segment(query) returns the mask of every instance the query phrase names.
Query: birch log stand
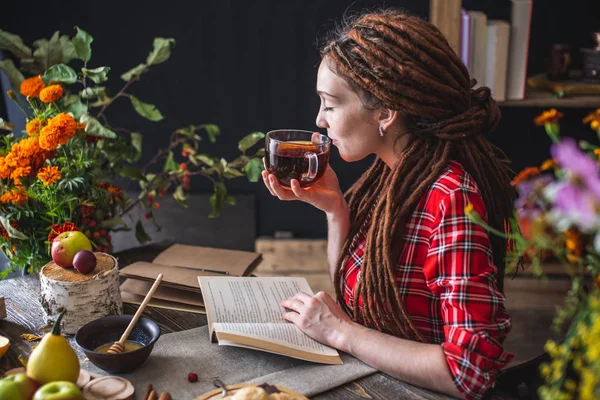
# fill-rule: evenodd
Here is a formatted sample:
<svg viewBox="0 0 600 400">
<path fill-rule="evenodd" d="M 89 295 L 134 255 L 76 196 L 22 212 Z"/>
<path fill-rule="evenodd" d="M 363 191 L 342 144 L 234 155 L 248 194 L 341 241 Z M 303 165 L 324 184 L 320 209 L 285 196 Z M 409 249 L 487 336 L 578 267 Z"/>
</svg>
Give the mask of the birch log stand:
<svg viewBox="0 0 600 400">
<path fill-rule="evenodd" d="M 67 334 L 75 334 L 80 327 L 91 321 L 104 316 L 123 313 L 123 306 L 119 288 L 119 277 L 117 260 L 108 254 L 96 252 L 97 266 L 90 274 L 81 274 L 73 268 L 65 269 L 52 262 L 45 265 L 40 272 L 41 301 L 48 325 L 53 323 L 59 313 L 61 306 L 67 310 L 63 320 L 62 331 Z"/>
</svg>

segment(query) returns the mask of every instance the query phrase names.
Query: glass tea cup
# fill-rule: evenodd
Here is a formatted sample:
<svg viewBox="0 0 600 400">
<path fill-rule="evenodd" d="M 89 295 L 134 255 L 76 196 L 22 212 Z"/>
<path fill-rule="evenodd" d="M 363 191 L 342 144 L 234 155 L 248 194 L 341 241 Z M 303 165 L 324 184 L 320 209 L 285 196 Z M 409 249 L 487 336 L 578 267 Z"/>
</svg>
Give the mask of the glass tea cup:
<svg viewBox="0 0 600 400">
<path fill-rule="evenodd" d="M 265 167 L 268 172 L 275 175 L 280 185 L 286 188 L 290 188 L 292 179 L 296 179 L 302 187 L 309 187 L 323 176 L 329 162 L 331 141 L 327 136 L 314 132 L 302 130 L 284 129 L 267 132 L 265 142 Z"/>
</svg>

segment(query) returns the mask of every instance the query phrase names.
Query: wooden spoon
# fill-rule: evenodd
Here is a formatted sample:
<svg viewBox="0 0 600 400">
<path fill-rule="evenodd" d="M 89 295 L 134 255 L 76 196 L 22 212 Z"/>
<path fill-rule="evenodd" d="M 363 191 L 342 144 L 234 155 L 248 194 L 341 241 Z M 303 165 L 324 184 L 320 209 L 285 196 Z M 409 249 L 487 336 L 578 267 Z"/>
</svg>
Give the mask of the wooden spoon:
<svg viewBox="0 0 600 400">
<path fill-rule="evenodd" d="M 108 350 L 107 353 L 114 354 L 121 353 L 125 351 L 125 343 L 127 339 L 144 310 L 147 304 L 158 287 L 163 277 L 162 273 L 157 276 L 157 277 L 154 283 L 148 292 L 140 306 L 121 337 L 119 341 L 115 342 Z"/>
</svg>

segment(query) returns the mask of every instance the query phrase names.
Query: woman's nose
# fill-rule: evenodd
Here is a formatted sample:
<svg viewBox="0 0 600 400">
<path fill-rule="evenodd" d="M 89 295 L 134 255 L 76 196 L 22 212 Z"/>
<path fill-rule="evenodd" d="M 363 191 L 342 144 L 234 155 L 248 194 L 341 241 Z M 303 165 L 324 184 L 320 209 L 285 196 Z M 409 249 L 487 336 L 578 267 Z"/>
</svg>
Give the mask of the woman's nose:
<svg viewBox="0 0 600 400">
<path fill-rule="evenodd" d="M 316 121 L 316 125 L 320 128 L 329 128 L 328 124 L 321 111 L 320 111 L 317 116 Z"/>
</svg>

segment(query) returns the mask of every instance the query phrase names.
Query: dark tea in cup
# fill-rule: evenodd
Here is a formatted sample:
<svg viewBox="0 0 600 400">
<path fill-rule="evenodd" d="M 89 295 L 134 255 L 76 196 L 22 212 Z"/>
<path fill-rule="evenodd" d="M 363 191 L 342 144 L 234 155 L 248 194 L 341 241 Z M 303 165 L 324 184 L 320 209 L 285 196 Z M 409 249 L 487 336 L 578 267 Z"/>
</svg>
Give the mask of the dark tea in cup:
<svg viewBox="0 0 600 400">
<path fill-rule="evenodd" d="M 268 172 L 275 175 L 280 185 L 290 188 L 292 179 L 297 179 L 301 187 L 308 187 L 314 183 L 323 176 L 329 162 L 330 148 L 331 142 L 327 136 L 309 131 L 295 130 L 275 130 L 267 133 L 265 143 L 265 165 Z"/>
</svg>

